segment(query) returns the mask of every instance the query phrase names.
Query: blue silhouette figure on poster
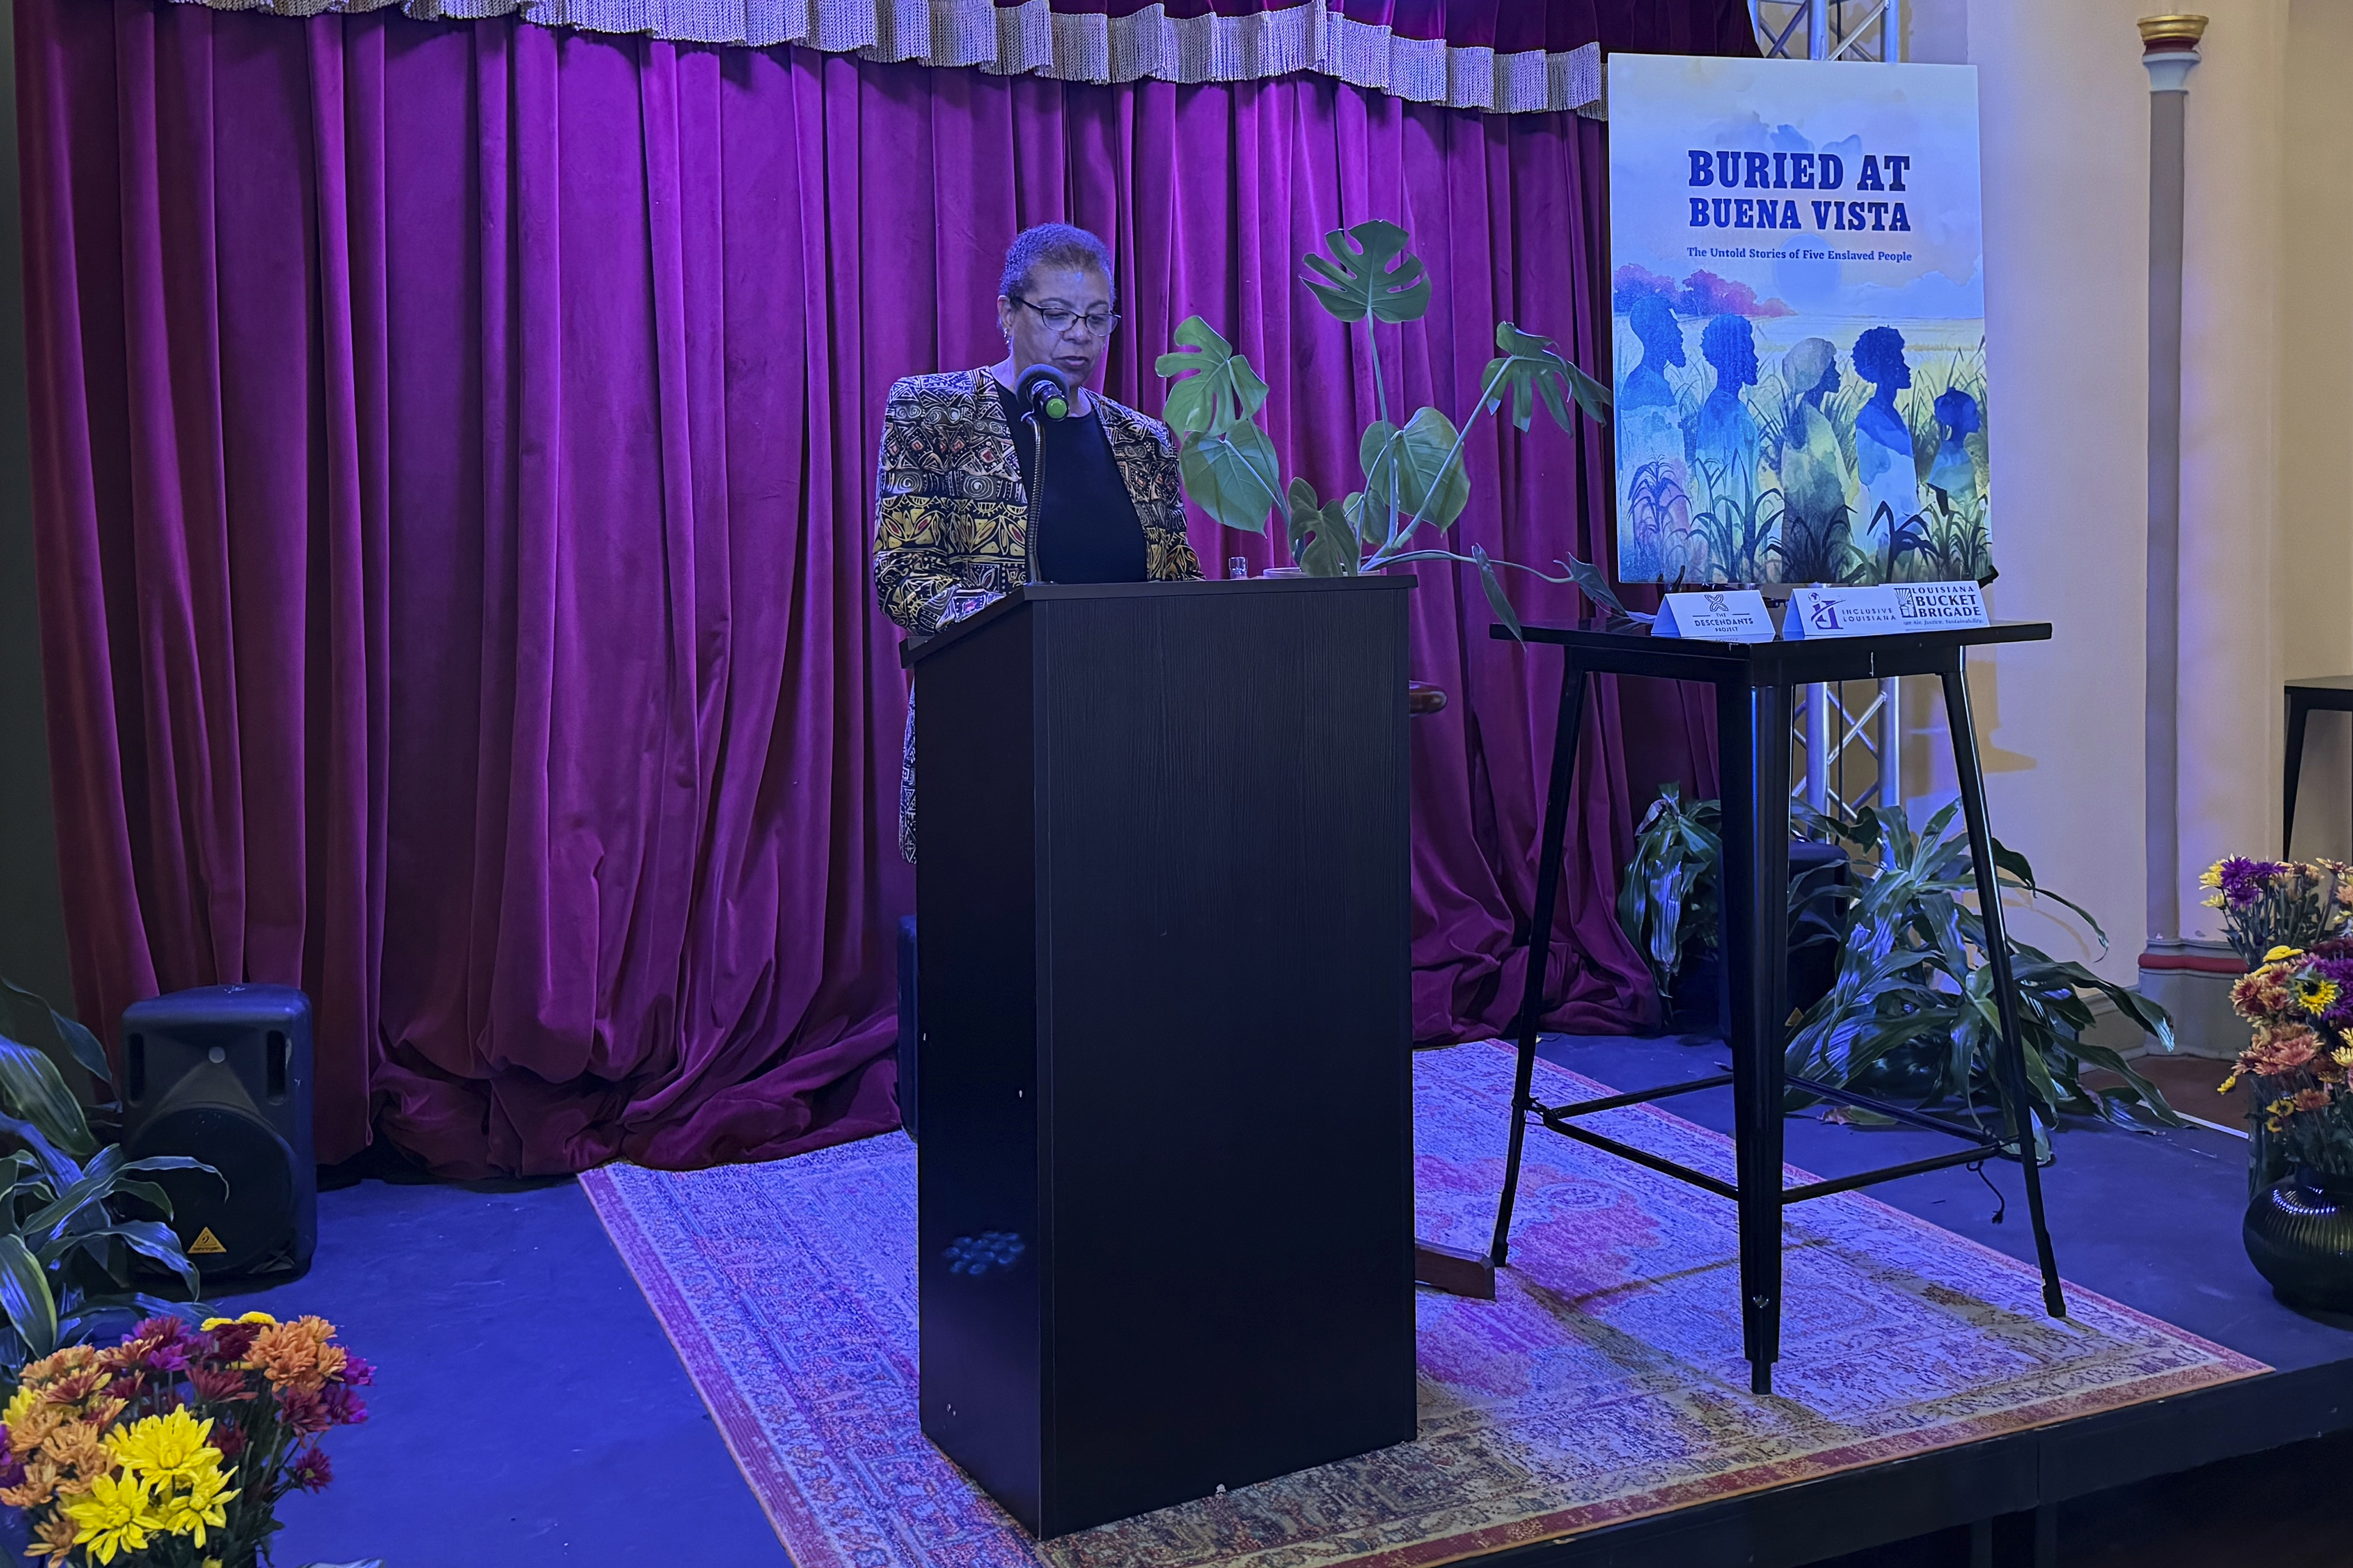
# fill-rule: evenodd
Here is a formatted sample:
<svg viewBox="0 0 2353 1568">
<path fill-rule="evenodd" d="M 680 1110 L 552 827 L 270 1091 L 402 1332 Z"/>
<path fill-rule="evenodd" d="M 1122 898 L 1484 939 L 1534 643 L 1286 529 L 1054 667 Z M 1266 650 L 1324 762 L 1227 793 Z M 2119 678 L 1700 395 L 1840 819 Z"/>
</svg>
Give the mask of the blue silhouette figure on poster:
<svg viewBox="0 0 2353 1568">
<path fill-rule="evenodd" d="M 1691 571 L 1692 514 L 1691 483 L 1678 396 L 1663 372 L 1687 363 L 1682 324 L 1669 299 L 1645 289 L 1630 300 L 1625 324 L 1641 346 L 1641 361 L 1623 376 L 1615 402 L 1619 458 L 1630 478 L 1620 500 L 1621 570 L 1639 574 L 1634 580 L 1680 578 Z"/>
<path fill-rule="evenodd" d="M 1848 532 L 1852 481 L 1833 421 L 1823 405 L 1842 384 L 1833 344 L 1817 336 L 1799 342 L 1782 359 L 1782 379 L 1796 400 L 1782 429 L 1778 479 L 1784 500 L 1778 550 L 1780 581 L 1787 583 L 1838 583 L 1847 579 L 1843 536 Z"/>
<path fill-rule="evenodd" d="M 1620 411 L 1648 406 L 1673 406 L 1676 400 L 1661 367 L 1681 367 L 1686 363 L 1682 331 L 1672 305 L 1657 293 L 1643 292 L 1632 300 L 1629 312 L 1629 324 L 1642 348 L 1642 360 L 1628 374 L 1616 403 Z"/>
<path fill-rule="evenodd" d="M 1744 526 L 1755 509 L 1759 429 L 1741 394 L 1757 381 L 1758 366 L 1752 325 L 1746 317 L 1730 313 L 1715 316 L 1702 335 L 1701 352 L 1715 372 L 1715 387 L 1692 417 L 1685 430 L 1687 453 L 1709 490 L 1709 501 L 1720 527 L 1733 522 L 1730 514 L 1736 510 Z"/>
<path fill-rule="evenodd" d="M 1879 325 L 1859 335 L 1852 353 L 1856 374 L 1874 384 L 1873 397 L 1856 414 L 1855 451 L 1857 476 L 1863 491 L 1864 544 L 1869 552 L 1891 563 L 1894 539 L 1905 524 L 1920 513 L 1919 479 L 1910 428 L 1896 406 L 1896 394 L 1912 384 L 1912 373 L 1905 358 L 1905 341 L 1896 328 Z"/>
<path fill-rule="evenodd" d="M 1937 396 L 1934 410 L 1944 434 L 1928 476 L 1928 483 L 1940 492 L 1948 505 L 1961 504 L 1977 490 L 1976 468 L 1965 440 L 1982 426 L 1978 401 L 1967 392 L 1955 387 Z"/>
</svg>

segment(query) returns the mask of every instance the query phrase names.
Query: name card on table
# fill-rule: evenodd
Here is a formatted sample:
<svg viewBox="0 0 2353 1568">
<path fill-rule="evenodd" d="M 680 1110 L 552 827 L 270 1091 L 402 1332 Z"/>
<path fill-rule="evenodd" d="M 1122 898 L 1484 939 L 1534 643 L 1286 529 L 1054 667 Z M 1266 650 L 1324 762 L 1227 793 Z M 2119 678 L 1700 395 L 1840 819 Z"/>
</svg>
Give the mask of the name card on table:
<svg viewBox="0 0 2353 1568">
<path fill-rule="evenodd" d="M 1991 624 L 1979 585 L 1973 581 L 1941 583 L 1905 584 L 1892 585 L 1907 629 L 1940 629 L 1953 627 L 1981 627 Z"/>
<path fill-rule="evenodd" d="M 1777 633 L 1760 592 L 1754 589 L 1667 593 L 1652 626 L 1652 635 L 1733 642 L 1773 641 Z"/>
<path fill-rule="evenodd" d="M 1800 640 L 1987 626 L 1989 620 L 1977 584 L 1966 582 L 1794 589 L 1781 635 L 1787 639 Z"/>
</svg>

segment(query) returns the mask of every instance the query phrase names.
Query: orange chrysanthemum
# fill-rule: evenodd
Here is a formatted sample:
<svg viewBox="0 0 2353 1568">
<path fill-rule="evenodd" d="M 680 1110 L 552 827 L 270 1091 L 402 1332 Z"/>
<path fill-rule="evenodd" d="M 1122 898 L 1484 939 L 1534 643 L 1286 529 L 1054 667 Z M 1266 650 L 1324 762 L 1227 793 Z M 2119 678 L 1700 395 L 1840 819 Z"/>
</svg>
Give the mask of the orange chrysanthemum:
<svg viewBox="0 0 2353 1568">
<path fill-rule="evenodd" d="M 116 1464 L 101 1438 L 102 1426 L 87 1422 L 78 1422 L 61 1427 L 44 1443 L 40 1453 L 63 1471 L 83 1481 L 97 1475 L 111 1473 Z"/>
<path fill-rule="evenodd" d="M 2266 963 L 2235 981 L 2231 994 L 2234 1009 L 2242 1017 L 2259 1023 L 2289 1014 L 2294 1005 L 2287 983 L 2295 966 L 2288 963 Z"/>
<path fill-rule="evenodd" d="M 45 1568 L 59 1568 L 71 1554 L 76 1544 L 78 1527 L 70 1517 L 60 1511 L 43 1518 L 36 1526 L 35 1534 L 46 1556 Z"/>
<path fill-rule="evenodd" d="M 332 1324 L 313 1315 L 263 1328 L 256 1337 L 242 1365 L 263 1373 L 276 1390 L 315 1394 L 330 1378 L 343 1371 L 347 1362 L 344 1350 L 329 1342 L 334 1331 Z"/>
<path fill-rule="evenodd" d="M 26 1479 L 16 1486 L 0 1490 L 0 1503 L 27 1510 L 41 1508 L 55 1499 L 62 1478 L 58 1467 L 47 1458 L 37 1457 L 26 1463 Z"/>
<path fill-rule="evenodd" d="M 2241 1054 L 2236 1070 L 2262 1077 L 2278 1077 L 2309 1066 L 2319 1054 L 2320 1042 L 2312 1030 L 2301 1025 L 2265 1024 L 2257 1028 L 2248 1047 Z"/>
</svg>

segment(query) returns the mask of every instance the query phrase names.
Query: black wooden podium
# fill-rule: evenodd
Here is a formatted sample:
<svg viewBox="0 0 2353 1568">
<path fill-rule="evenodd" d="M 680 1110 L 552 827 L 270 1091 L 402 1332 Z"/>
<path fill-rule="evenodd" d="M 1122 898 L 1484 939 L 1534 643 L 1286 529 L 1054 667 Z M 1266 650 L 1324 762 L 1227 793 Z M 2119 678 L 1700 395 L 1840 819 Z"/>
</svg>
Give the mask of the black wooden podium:
<svg viewBox="0 0 2353 1568">
<path fill-rule="evenodd" d="M 1412 1438 L 1415 1433 L 1405 577 L 1029 586 L 907 651 L 916 679 L 919 875 L 921 1410 L 925 1434 L 1036 1535 L 1054 1536 Z"/>
</svg>

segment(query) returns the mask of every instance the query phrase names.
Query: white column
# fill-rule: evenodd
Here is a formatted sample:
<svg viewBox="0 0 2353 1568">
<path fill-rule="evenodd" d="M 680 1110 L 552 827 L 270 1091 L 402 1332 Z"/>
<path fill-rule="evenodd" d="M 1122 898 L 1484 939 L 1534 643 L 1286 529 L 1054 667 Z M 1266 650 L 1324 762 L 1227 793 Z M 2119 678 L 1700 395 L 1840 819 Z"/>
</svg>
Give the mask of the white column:
<svg viewBox="0 0 2353 1568">
<path fill-rule="evenodd" d="M 2179 683 L 2180 468 L 2184 150 L 2187 79 L 2200 60 L 2197 45 L 2206 26 L 2206 17 L 2173 15 L 2143 19 L 2138 23 L 2150 84 L 2150 151 L 2146 696 L 2146 931 L 2151 952 L 2182 935 L 2179 896 Z"/>
</svg>

